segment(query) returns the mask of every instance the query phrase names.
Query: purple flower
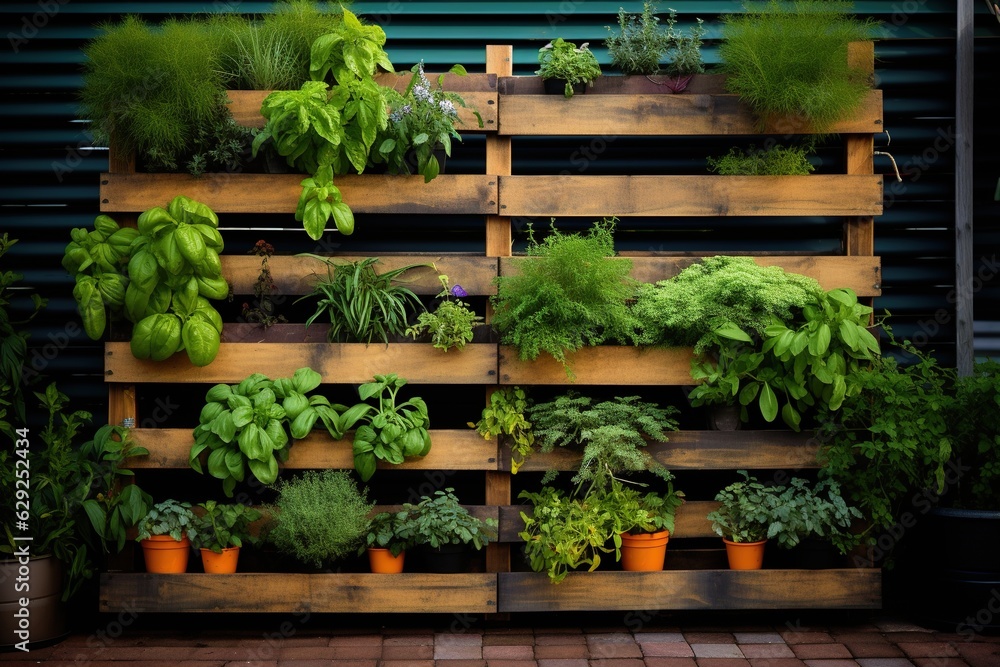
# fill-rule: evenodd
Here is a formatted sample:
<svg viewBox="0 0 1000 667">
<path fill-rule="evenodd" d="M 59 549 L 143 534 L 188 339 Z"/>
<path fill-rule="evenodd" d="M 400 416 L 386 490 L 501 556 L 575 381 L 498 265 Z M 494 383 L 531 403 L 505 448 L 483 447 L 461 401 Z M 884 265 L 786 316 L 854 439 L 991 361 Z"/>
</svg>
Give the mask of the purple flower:
<svg viewBox="0 0 1000 667">
<path fill-rule="evenodd" d="M 461 298 L 468 297 L 468 294 L 460 285 L 456 284 L 451 288 L 450 292 L 453 296 Z"/>
</svg>

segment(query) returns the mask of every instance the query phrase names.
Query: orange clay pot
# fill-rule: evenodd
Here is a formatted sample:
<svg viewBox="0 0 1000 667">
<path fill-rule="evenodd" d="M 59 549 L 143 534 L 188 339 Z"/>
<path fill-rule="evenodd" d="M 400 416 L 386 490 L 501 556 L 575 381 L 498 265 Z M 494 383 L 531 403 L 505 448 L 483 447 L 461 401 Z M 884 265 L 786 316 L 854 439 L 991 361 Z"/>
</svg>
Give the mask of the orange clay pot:
<svg viewBox="0 0 1000 667">
<path fill-rule="evenodd" d="M 180 541 L 174 539 L 168 535 L 155 535 L 140 542 L 142 547 L 147 572 L 162 574 L 182 573 L 186 572 L 190 548 L 190 541 L 186 536 Z"/>
<path fill-rule="evenodd" d="M 664 530 L 652 533 L 622 534 L 621 559 L 622 570 L 629 571 L 659 571 L 663 569 L 669 535 L 668 531 Z"/>
<path fill-rule="evenodd" d="M 209 549 L 204 548 L 200 549 L 201 556 L 204 572 L 210 574 L 231 574 L 236 573 L 240 547 L 223 548 L 221 553 L 217 553 Z"/>
<path fill-rule="evenodd" d="M 372 573 L 387 573 L 392 574 L 403 572 L 405 551 L 396 556 L 392 555 L 389 549 L 385 548 L 368 548 L 367 551 L 370 567 Z"/>
<path fill-rule="evenodd" d="M 752 570 L 761 569 L 763 563 L 766 540 L 748 543 L 734 542 L 727 539 L 723 538 L 726 548 L 730 569 L 735 570 Z"/>
</svg>

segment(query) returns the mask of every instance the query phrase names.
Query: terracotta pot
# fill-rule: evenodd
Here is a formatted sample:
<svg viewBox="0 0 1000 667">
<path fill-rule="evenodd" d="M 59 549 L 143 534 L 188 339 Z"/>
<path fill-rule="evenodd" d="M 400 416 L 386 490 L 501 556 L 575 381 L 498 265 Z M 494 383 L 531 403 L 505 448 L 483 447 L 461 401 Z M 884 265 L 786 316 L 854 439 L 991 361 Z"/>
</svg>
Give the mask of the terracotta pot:
<svg viewBox="0 0 1000 667">
<path fill-rule="evenodd" d="M 200 551 L 204 572 L 211 574 L 231 574 L 236 572 L 239 557 L 240 547 L 223 548 L 221 553 L 216 553 L 210 549 L 202 548 Z"/>
<path fill-rule="evenodd" d="M 405 551 L 400 552 L 398 556 L 393 556 L 388 548 L 370 548 L 367 549 L 370 568 L 372 573 L 382 573 L 391 574 L 402 573 L 404 566 Z"/>
<path fill-rule="evenodd" d="M 735 570 L 752 570 L 761 569 L 763 564 L 765 545 L 768 540 L 763 540 L 749 543 L 733 542 L 727 539 L 723 538 L 725 545 L 730 569 Z"/>
<path fill-rule="evenodd" d="M 26 564 L 19 563 L 19 559 L 0 559 L 0 647 L 12 647 L 26 641 L 22 646 L 31 648 L 61 641 L 69 634 L 65 604 L 61 601 L 63 580 L 63 564 L 51 555 L 28 559 Z M 29 583 L 30 590 L 17 590 L 18 578 Z M 23 626 L 24 614 L 28 615 L 26 621 L 30 625 L 26 630 Z M 27 600 L 28 606 L 21 605 L 22 597 Z"/>
<path fill-rule="evenodd" d="M 622 570 L 629 571 L 659 571 L 663 569 L 669 535 L 668 531 L 664 530 L 652 533 L 622 534 L 621 559 Z"/>
<path fill-rule="evenodd" d="M 186 537 L 179 541 L 174 539 L 168 535 L 156 535 L 139 542 L 142 547 L 147 572 L 152 573 L 165 574 L 182 573 L 186 572 L 190 550 L 190 540 Z"/>
</svg>

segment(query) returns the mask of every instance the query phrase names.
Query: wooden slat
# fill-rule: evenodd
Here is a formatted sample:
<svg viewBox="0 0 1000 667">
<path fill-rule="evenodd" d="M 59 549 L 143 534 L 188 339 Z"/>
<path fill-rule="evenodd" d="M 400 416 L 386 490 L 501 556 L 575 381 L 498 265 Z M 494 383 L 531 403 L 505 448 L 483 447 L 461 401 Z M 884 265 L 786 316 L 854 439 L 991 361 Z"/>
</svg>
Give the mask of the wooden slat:
<svg viewBox="0 0 1000 667">
<path fill-rule="evenodd" d="M 688 135 L 810 134 L 810 125 L 799 118 L 776 118 L 762 133 L 757 130 L 755 117 L 736 95 L 677 94 L 593 95 L 588 93 L 567 98 L 560 95 L 501 95 L 499 99 L 499 134 L 504 135 L 605 136 L 646 135 L 671 136 Z M 833 133 L 877 133 L 883 131 L 882 91 L 872 90 L 851 118 L 836 123 L 832 129 Z"/>
<path fill-rule="evenodd" d="M 679 431 L 668 433 L 669 442 L 650 442 L 645 449 L 655 459 L 669 469 L 720 470 L 749 469 L 803 469 L 818 468 L 816 457 L 820 442 L 811 432 L 798 433 L 788 430 L 746 430 L 733 431 Z M 572 471 L 577 469 L 581 458 L 581 451 L 560 446 L 550 453 L 534 452 L 520 467 L 520 471 L 540 471 L 549 470 Z M 499 456 L 499 464 L 502 470 L 510 470 L 510 448 L 502 447 Z"/>
<path fill-rule="evenodd" d="M 585 95 L 672 95 L 666 84 L 669 78 L 664 75 L 623 75 L 604 74 L 586 88 Z M 502 96 L 525 95 L 544 95 L 544 81 L 538 76 L 501 76 L 499 78 L 499 91 Z M 697 74 L 692 77 L 683 93 L 685 95 L 717 95 L 726 94 L 725 84 L 726 76 L 718 74 Z"/>
<path fill-rule="evenodd" d="M 714 501 L 687 501 L 677 511 L 675 518 L 675 529 L 670 538 L 699 538 L 716 536 L 711 526 L 711 522 L 706 520 L 707 514 L 718 508 L 720 504 Z M 499 507 L 499 542 L 521 543 L 518 533 L 524 529 L 524 523 L 520 515 L 522 511 L 531 516 L 531 505 L 512 505 Z"/>
<path fill-rule="evenodd" d="M 484 439 L 471 429 L 430 429 L 432 449 L 425 457 L 412 457 L 398 465 L 379 463 L 378 468 L 420 470 L 498 470 L 496 442 Z M 193 439 L 192 429 L 149 429 L 140 428 L 131 430 L 132 440 L 149 450 L 149 455 L 129 460 L 130 467 L 137 469 L 189 469 L 188 455 Z M 338 469 L 354 469 L 351 438 L 334 442 L 324 430 L 314 430 L 308 437 L 294 442 L 290 448 L 288 461 L 280 467 L 288 470 L 333 468 Z"/>
<path fill-rule="evenodd" d="M 497 128 L 497 92 L 488 92 L 477 91 L 459 93 L 466 103 L 466 107 L 457 106 L 460 123 L 456 125 L 456 129 L 460 134 L 473 133 L 495 132 Z M 230 100 L 229 110 L 238 125 L 253 128 L 263 128 L 266 122 L 260 111 L 262 101 L 271 91 L 243 90 L 231 90 L 226 92 Z M 479 128 L 479 122 L 472 111 L 478 111 L 482 117 L 483 127 Z"/>
<path fill-rule="evenodd" d="M 552 584 L 545 573 L 500 573 L 499 578 L 499 610 L 511 612 L 660 609 L 877 609 L 881 607 L 881 571 L 876 569 L 851 568 L 822 570 L 764 570 L 748 571 L 714 570 L 671 570 L 659 572 L 615 572 L 571 573 L 560 584 Z"/>
<path fill-rule="evenodd" d="M 575 377 L 572 381 L 581 385 L 686 385 L 694 383 L 690 375 L 692 352 L 691 348 L 642 348 L 623 346 L 599 346 L 583 348 L 567 356 L 568 363 Z M 542 353 L 535 361 L 521 361 L 516 348 L 509 346 L 500 346 L 499 351 L 500 384 L 507 385 L 527 384 L 550 385 L 563 385 L 572 383 L 564 367 L 547 353 Z"/>
<path fill-rule="evenodd" d="M 332 382 L 355 384 L 371 381 L 375 374 L 395 373 L 414 384 L 495 384 L 497 375 L 497 345 L 469 343 L 463 350 L 441 351 L 428 344 L 409 343 L 365 345 L 358 343 L 324 344 L 302 343 L 222 343 L 217 357 L 210 365 L 199 368 L 192 365 L 185 354 L 181 352 L 162 362 L 135 359 L 127 343 L 108 342 L 105 347 L 105 378 L 107 382 L 208 383 L 238 383 L 251 372 L 259 372 L 272 378 L 289 377 L 299 368 L 310 367 Z"/>
<path fill-rule="evenodd" d="M 107 213 L 144 211 L 154 206 L 166 206 L 175 195 L 181 194 L 207 205 L 219 213 L 294 213 L 301 191 L 301 181 L 308 176 L 301 174 L 262 174 L 214 173 L 196 177 L 185 174 L 105 174 L 100 179 L 101 212 Z M 343 197 L 355 213 L 446 214 L 482 214 L 497 213 L 497 191 L 496 178 L 488 175 L 470 175 L 442 174 L 426 184 L 422 176 L 355 174 L 335 177 L 335 182 Z"/>
<path fill-rule="evenodd" d="M 839 175 L 795 176 L 720 176 L 716 175 L 638 176 L 620 176 L 528 175 L 499 177 L 500 214 L 512 216 L 664 216 L 668 217 L 743 216 L 845 216 L 877 215 L 882 213 L 882 175 Z"/>
<path fill-rule="evenodd" d="M 879 296 L 881 292 L 881 265 L 879 257 L 809 256 L 754 256 L 754 261 L 761 266 L 780 266 L 788 272 L 805 275 L 816 279 L 824 289 L 851 288 L 860 296 Z M 633 263 L 631 277 L 642 282 L 650 283 L 671 278 L 685 268 L 702 260 L 703 256 L 670 257 L 662 256 L 634 256 L 627 253 L 621 253 Z M 528 257 L 500 258 L 500 275 L 510 275 L 517 272 L 518 263 L 532 260 Z"/>
<path fill-rule="evenodd" d="M 497 259 L 492 257 L 440 254 L 420 255 L 378 255 L 379 261 L 373 268 L 380 273 L 396 269 L 409 264 L 433 264 L 434 268 L 415 268 L 403 274 L 397 282 L 422 295 L 437 295 L 441 290 L 438 274 L 448 275 L 452 285 L 459 284 L 471 295 L 489 295 L 497 292 L 493 281 L 497 274 Z M 276 255 L 269 258 L 269 265 L 276 288 L 276 294 L 289 295 L 303 295 L 311 291 L 318 277 L 326 277 L 329 269 L 324 262 L 310 257 L 285 255 Z M 261 261 L 259 257 L 247 255 L 222 255 L 223 274 L 235 294 L 253 294 L 254 284 L 260 271 Z M 330 258 L 336 263 L 362 260 L 362 256 L 340 255 Z"/>
<path fill-rule="evenodd" d="M 100 611 L 166 612 L 285 613 L 296 611 L 314 613 L 485 613 L 496 611 L 496 573 L 433 574 L 427 573 L 406 573 L 390 575 L 364 573 L 336 574 L 242 573 L 220 575 L 194 574 L 138 574 L 102 574 L 99 607 Z"/>
</svg>

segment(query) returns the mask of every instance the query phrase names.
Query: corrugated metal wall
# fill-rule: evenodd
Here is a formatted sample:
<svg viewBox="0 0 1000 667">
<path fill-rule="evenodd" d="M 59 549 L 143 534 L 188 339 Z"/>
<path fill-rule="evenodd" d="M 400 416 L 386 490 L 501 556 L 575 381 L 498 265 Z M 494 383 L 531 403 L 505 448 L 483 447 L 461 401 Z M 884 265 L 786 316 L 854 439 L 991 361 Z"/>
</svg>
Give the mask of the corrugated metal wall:
<svg viewBox="0 0 1000 667">
<path fill-rule="evenodd" d="M 49 298 L 49 306 L 32 327 L 31 367 L 59 383 L 82 406 L 104 414 L 101 347 L 82 335 L 71 297 L 71 280 L 58 264 L 71 227 L 89 225 L 98 211 L 98 174 L 107 168 L 107 150 L 91 144 L 86 124 L 76 116 L 76 95 L 80 84 L 81 46 L 100 22 L 136 12 L 155 22 L 170 14 L 219 11 L 266 12 L 272 5 L 262 2 L 96 2 L 85 0 L 40 0 L 35 3 L 4 3 L 0 8 L 4 46 L 0 54 L 0 229 L 21 240 L 7 262 L 26 276 L 25 283 Z M 857 12 L 883 22 L 876 46 L 877 86 L 884 91 L 886 135 L 876 137 L 880 149 L 892 152 L 904 178 L 897 184 L 888 157 L 876 157 L 876 171 L 886 174 L 885 211 L 876 224 L 876 253 L 884 259 L 884 295 L 875 304 L 892 312 L 897 332 L 923 340 L 947 362 L 953 354 L 953 206 L 955 5 L 948 0 L 869 0 L 854 3 Z M 602 44 L 620 6 L 637 12 L 643 3 L 567 0 L 534 2 L 394 1 L 353 3 L 354 10 L 386 28 L 389 56 L 400 70 L 422 58 L 432 70 L 459 62 L 481 72 L 486 44 L 514 44 L 515 74 L 529 74 L 535 69 L 537 49 L 554 36 L 590 43 L 604 64 L 608 62 Z M 837 252 L 840 223 L 824 219 L 801 221 L 725 219 L 711 222 L 677 219 L 668 223 L 628 219 L 621 224 L 620 242 L 625 248 L 712 252 L 733 249 Z M 998 135 L 991 106 L 984 97 L 995 87 L 998 23 L 982 3 L 976 3 L 976 255 L 984 284 L 977 294 L 977 320 L 993 320 L 1000 293 L 995 256 L 1000 234 L 993 193 L 1000 172 L 995 157 Z M 530 138 L 514 142 L 515 173 L 541 172 L 604 173 L 644 170 L 660 173 L 702 173 L 705 156 L 729 149 L 693 139 L 660 144 L 601 138 L 576 138 L 541 151 Z M 479 220 L 426 220 L 389 218 L 374 222 L 349 240 L 351 251 L 430 250 L 480 250 L 483 236 Z M 702 17 L 709 29 L 704 55 L 708 63 L 716 62 L 720 14 L 740 8 L 736 1 L 676 0 L 659 4 L 677 9 L 682 26 Z M 471 136 L 449 166 L 449 171 L 482 170 L 482 140 Z M 235 229 L 225 237 L 231 252 L 252 245 L 257 233 Z M 823 152 L 823 168 L 837 169 L 838 151 Z M 580 162 L 580 150 L 589 150 L 596 159 Z M 246 228 L 248 220 L 228 220 L 229 226 Z M 281 250 L 297 250 L 291 241 Z"/>
</svg>

